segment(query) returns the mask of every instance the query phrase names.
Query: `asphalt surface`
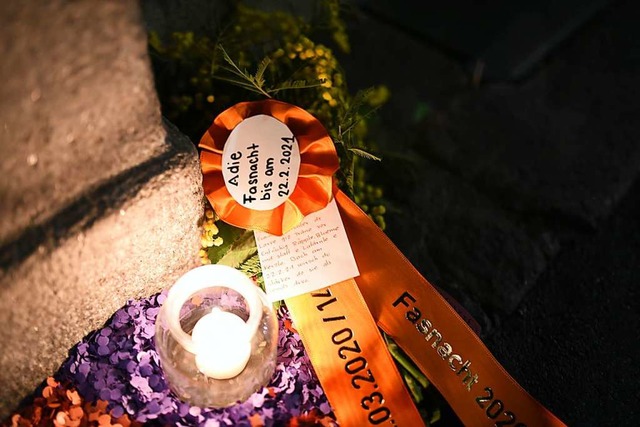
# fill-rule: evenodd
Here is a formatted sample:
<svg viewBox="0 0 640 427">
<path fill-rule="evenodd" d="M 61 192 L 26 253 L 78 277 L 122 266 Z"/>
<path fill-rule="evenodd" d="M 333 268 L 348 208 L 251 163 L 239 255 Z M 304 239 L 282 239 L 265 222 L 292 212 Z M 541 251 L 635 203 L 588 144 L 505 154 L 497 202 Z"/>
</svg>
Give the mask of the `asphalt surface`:
<svg viewBox="0 0 640 427">
<path fill-rule="evenodd" d="M 589 2 L 584 11 L 574 4 L 576 17 L 566 10 L 553 17 L 553 10 L 538 10 L 540 17 L 549 12 L 553 27 L 533 35 L 544 55 L 526 39 L 520 51 L 500 28 L 490 28 L 493 39 L 464 44 L 473 38 L 457 11 L 433 31 L 425 24 L 439 21 L 432 15 L 423 25 L 418 17 L 429 6 L 406 6 L 392 13 L 392 2 L 362 1 L 363 12 L 355 14 L 349 25 L 354 53 L 343 59 L 351 87 L 360 88 L 385 83 L 393 96 L 377 117 L 370 134 L 380 145 L 383 162 L 372 171 L 386 185 L 390 208 L 388 234 L 426 278 L 455 297 L 482 324 L 481 336 L 496 357 L 522 386 L 570 426 L 634 426 L 640 411 L 640 394 L 634 380 L 640 374 L 638 353 L 640 254 L 640 128 L 636 120 L 640 107 L 640 29 L 635 22 L 633 2 Z M 510 50 L 492 58 L 495 72 L 477 76 L 473 55 L 483 52 L 458 48 L 509 45 Z M 493 24 L 509 29 L 521 18 L 512 9 Z M 449 410 L 443 412 L 442 426 L 460 424 Z M 512 78 L 517 63 L 527 63 L 527 71 Z"/>
</svg>

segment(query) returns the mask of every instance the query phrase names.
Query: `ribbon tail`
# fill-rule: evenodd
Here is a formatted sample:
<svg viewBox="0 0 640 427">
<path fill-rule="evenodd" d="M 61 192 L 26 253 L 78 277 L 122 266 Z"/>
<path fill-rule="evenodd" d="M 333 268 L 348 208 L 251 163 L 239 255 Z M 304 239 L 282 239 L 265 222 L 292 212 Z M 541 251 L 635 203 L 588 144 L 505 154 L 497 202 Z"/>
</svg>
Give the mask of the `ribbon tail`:
<svg viewBox="0 0 640 427">
<path fill-rule="evenodd" d="M 376 425 L 407 427 L 425 426 L 409 394 L 361 294 L 354 280 L 349 279 L 322 290 L 287 299 L 286 304 L 314 368 L 342 427 Z"/>
<path fill-rule="evenodd" d="M 505 425 L 526 426 L 566 426 L 518 385 L 497 361 L 478 337 L 437 291 L 411 264 L 380 229 L 342 191 L 336 191 L 336 201 L 361 274 L 355 280 L 373 317 L 380 328 L 390 335 L 438 389 L 464 424 L 468 426 L 494 426 L 505 420 Z"/>
</svg>

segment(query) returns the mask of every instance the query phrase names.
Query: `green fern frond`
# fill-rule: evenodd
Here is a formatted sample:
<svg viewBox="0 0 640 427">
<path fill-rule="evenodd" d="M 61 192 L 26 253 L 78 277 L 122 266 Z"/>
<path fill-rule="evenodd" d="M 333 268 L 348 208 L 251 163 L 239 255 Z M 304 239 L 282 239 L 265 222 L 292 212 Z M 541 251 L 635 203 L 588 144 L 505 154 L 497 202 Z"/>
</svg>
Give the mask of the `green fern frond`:
<svg viewBox="0 0 640 427">
<path fill-rule="evenodd" d="M 248 275 L 254 278 L 260 287 L 264 290 L 265 286 L 258 254 L 257 253 L 252 256 L 248 258 L 239 266 L 239 270 Z"/>
<path fill-rule="evenodd" d="M 268 91 L 269 93 L 274 94 L 284 90 L 301 89 L 311 88 L 318 87 L 325 83 L 326 79 L 318 79 L 310 81 L 306 80 L 288 80 L 280 84 L 273 88 Z"/>
<path fill-rule="evenodd" d="M 217 79 L 225 81 L 243 88 L 260 94 L 270 98 L 271 96 L 264 88 L 264 73 L 270 61 L 268 57 L 264 58 L 258 67 L 255 75 L 251 75 L 248 71 L 239 69 L 240 68 L 229 55 L 222 45 L 218 44 L 217 47 L 222 54 L 223 60 L 230 66 L 220 66 L 220 69 L 227 71 L 229 73 L 238 77 L 238 79 L 214 74 L 211 76 Z"/>
<path fill-rule="evenodd" d="M 250 258 L 257 255 L 257 248 L 253 231 L 244 231 L 242 235 L 234 241 L 228 251 L 217 263 L 229 266 L 235 268 L 239 268 Z"/>
<path fill-rule="evenodd" d="M 364 150 L 358 148 L 353 148 L 348 148 L 348 150 L 352 152 L 356 155 L 358 156 L 369 160 L 379 161 L 383 160 L 381 158 L 374 155 Z"/>
<path fill-rule="evenodd" d="M 267 56 L 262 59 L 262 60 L 258 66 L 255 75 L 254 74 L 254 79 L 257 85 L 261 86 L 262 88 L 265 84 L 264 74 L 267 68 L 271 61 L 271 59 Z"/>
</svg>

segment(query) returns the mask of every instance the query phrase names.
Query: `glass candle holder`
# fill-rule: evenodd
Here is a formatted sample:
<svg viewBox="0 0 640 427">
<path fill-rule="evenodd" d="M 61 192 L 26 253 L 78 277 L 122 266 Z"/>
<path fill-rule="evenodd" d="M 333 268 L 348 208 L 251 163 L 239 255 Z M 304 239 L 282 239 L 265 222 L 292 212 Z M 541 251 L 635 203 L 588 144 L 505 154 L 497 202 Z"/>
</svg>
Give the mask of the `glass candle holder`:
<svg viewBox="0 0 640 427">
<path fill-rule="evenodd" d="M 236 269 L 220 265 L 206 265 L 189 271 L 171 287 L 156 320 L 155 344 L 166 379 L 173 392 L 184 401 L 197 406 L 225 407 L 246 399 L 254 392 L 268 383 L 275 369 L 278 332 L 277 317 L 264 292 L 248 277 Z"/>
</svg>

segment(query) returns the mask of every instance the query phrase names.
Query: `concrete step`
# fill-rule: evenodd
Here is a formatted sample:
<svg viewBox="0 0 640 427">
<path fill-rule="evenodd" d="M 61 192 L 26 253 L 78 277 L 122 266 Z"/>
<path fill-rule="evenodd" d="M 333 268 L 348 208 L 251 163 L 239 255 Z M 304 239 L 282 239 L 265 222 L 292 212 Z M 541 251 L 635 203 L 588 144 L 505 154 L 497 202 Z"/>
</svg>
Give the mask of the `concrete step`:
<svg viewBox="0 0 640 427">
<path fill-rule="evenodd" d="M 113 312 L 131 298 L 147 296 L 171 285 L 181 274 L 198 264 L 199 223 L 202 213 L 201 175 L 196 151 L 192 143 L 168 123 L 162 123 L 146 50 L 146 37 L 137 4 L 133 2 L 52 1 L 45 4 L 4 2 L 0 7 L 0 55 L 4 58 L 0 66 L 0 198 L 0 325 L 0 419 L 4 418 L 43 379 L 55 371 L 70 347 L 90 331 L 103 324 Z"/>
</svg>

